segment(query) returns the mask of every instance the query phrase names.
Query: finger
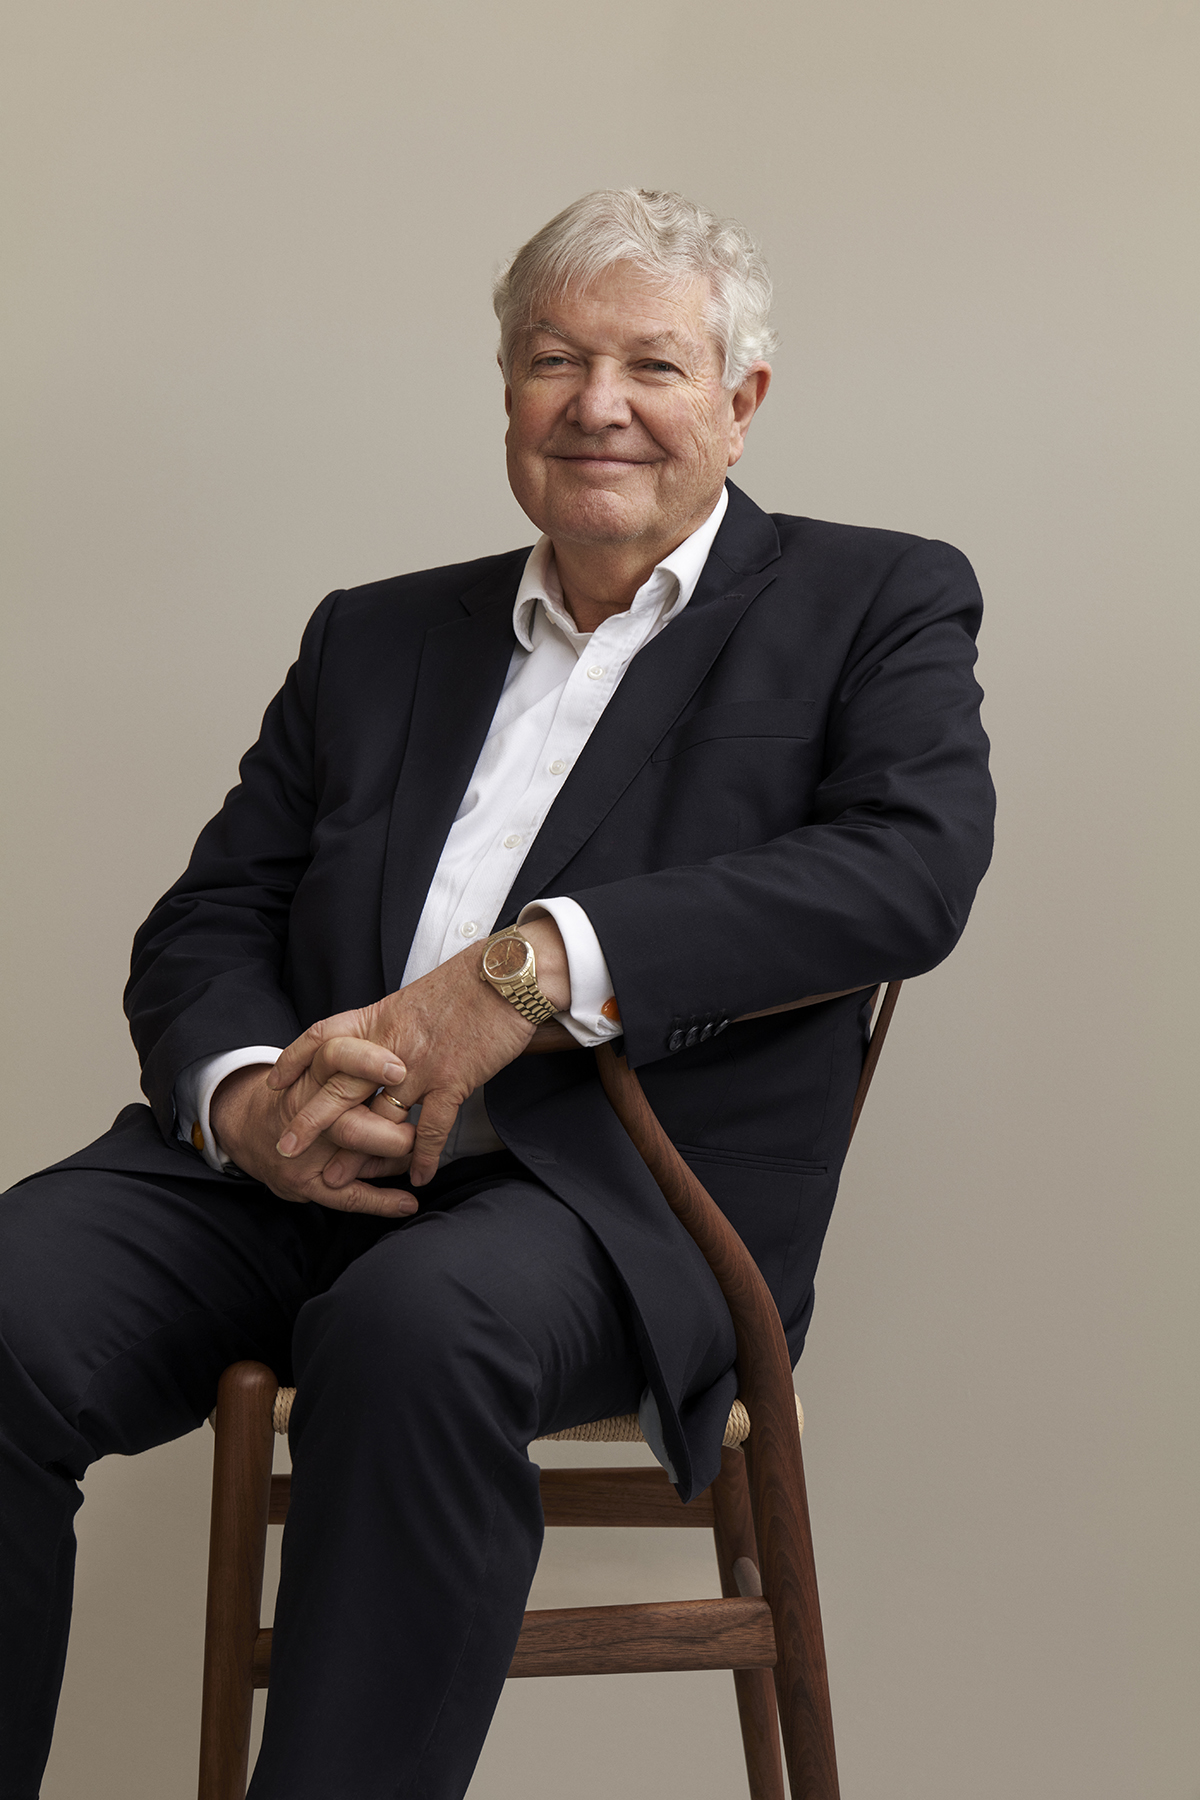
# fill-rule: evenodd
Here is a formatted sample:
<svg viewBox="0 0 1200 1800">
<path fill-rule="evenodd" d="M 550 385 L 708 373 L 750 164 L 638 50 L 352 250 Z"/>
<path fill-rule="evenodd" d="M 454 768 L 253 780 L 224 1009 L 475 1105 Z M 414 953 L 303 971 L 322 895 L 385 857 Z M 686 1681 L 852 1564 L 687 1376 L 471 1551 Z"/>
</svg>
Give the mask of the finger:
<svg viewBox="0 0 1200 1800">
<path fill-rule="evenodd" d="M 394 1121 L 406 1122 L 413 1108 L 417 1104 L 416 1100 L 404 1100 L 382 1087 L 373 1098 L 370 1110 L 379 1117 Z"/>
<path fill-rule="evenodd" d="M 391 1157 L 407 1157 L 411 1154 L 414 1141 L 416 1121 L 394 1112 L 382 1115 L 371 1109 L 359 1108 L 345 1114 L 331 1126 L 325 1135 L 337 1145 L 367 1155 Z"/>
<path fill-rule="evenodd" d="M 353 1108 L 362 1108 L 374 1092 L 371 1082 L 336 1072 L 322 1085 L 314 1088 L 311 1068 L 300 1079 L 285 1096 L 285 1117 L 287 1121 L 276 1147 L 287 1158 L 305 1152 L 322 1133 Z"/>
<path fill-rule="evenodd" d="M 367 1077 L 336 1070 L 314 1091 L 313 1085 L 319 1070 L 319 1058 L 294 1086 L 284 1106 L 290 1105 L 293 1092 L 299 1102 L 276 1146 L 281 1156 L 292 1157 L 306 1151 L 319 1137 L 353 1109 L 367 1116 L 365 1104 L 378 1086 L 374 1069 Z M 346 1060 L 359 1061 L 355 1055 Z M 392 1058 L 392 1067 L 400 1067 Z"/>
<path fill-rule="evenodd" d="M 341 1179 L 334 1176 L 327 1162 L 326 1179 L 334 1185 L 342 1185 L 356 1170 L 347 1173 L 352 1156 L 361 1161 L 368 1156 L 392 1160 L 399 1159 L 407 1160 L 411 1154 L 415 1136 L 415 1127 L 380 1118 L 360 1107 L 342 1116 L 325 1135 L 337 1148 L 335 1155 L 341 1174 Z"/>
<path fill-rule="evenodd" d="M 410 1159 L 406 1156 L 402 1158 L 366 1158 L 356 1178 L 369 1182 L 374 1182 L 384 1177 L 389 1177 L 407 1173 Z"/>
<path fill-rule="evenodd" d="M 419 1203 L 407 1190 L 376 1187 L 368 1182 L 358 1180 L 340 1188 L 330 1188 L 322 1180 L 319 1190 L 310 1192 L 310 1199 L 331 1209 L 349 1213 L 366 1213 L 384 1217 L 405 1217 L 417 1212 Z"/>
<path fill-rule="evenodd" d="M 314 1203 L 345 1212 L 364 1212 L 386 1217 L 405 1217 L 416 1211 L 419 1204 L 409 1190 L 376 1187 L 369 1181 L 357 1177 L 338 1189 L 325 1182 L 321 1166 L 310 1156 L 303 1165 L 281 1164 L 267 1179 L 266 1183 L 279 1197 L 294 1203 Z M 404 1172 L 393 1162 L 381 1163 L 376 1159 L 368 1159 L 363 1165 L 370 1177 Z M 323 1147 L 318 1147 L 316 1156 L 322 1155 Z"/>
<path fill-rule="evenodd" d="M 410 1181 L 415 1188 L 423 1185 L 436 1174 L 440 1157 L 458 1113 L 460 1102 L 457 1097 L 445 1091 L 434 1091 L 423 1096 L 420 1119 L 416 1127 L 413 1153 L 409 1173 Z"/>
<path fill-rule="evenodd" d="M 282 1052 L 267 1079 L 267 1085 L 277 1092 L 290 1087 L 308 1067 L 324 1042 L 329 1038 L 341 1036 L 362 1036 L 359 1013 L 345 1012 L 316 1022 Z"/>
<path fill-rule="evenodd" d="M 414 1129 L 420 1116 L 420 1104 L 418 1100 L 403 1101 L 389 1092 L 382 1090 L 372 1100 L 369 1110 L 372 1116 L 393 1125 L 397 1125 Z M 411 1154 L 411 1145 L 407 1154 Z"/>
<path fill-rule="evenodd" d="M 339 1189 L 356 1180 L 373 1182 L 383 1177 L 406 1173 L 409 1165 L 409 1156 L 393 1157 L 357 1156 L 346 1151 L 338 1154 L 327 1163 L 321 1173 L 327 1187 Z"/>
<path fill-rule="evenodd" d="M 393 1051 L 371 1039 L 355 1035 L 340 1034 L 326 1040 L 315 1055 L 308 1072 L 314 1081 L 323 1086 L 335 1074 L 354 1076 L 370 1084 L 371 1089 L 398 1085 L 404 1081 L 407 1071 L 403 1060 Z"/>
<path fill-rule="evenodd" d="M 340 1150 L 325 1138 L 303 1155 L 290 1162 L 272 1158 L 273 1165 L 268 1173 L 258 1172 L 258 1177 L 283 1199 L 304 1203 L 324 1199 L 323 1186 L 342 1188 L 356 1180 L 372 1181 L 379 1177 L 404 1172 L 408 1158 L 378 1158 Z M 335 1159 L 340 1166 L 331 1172 L 330 1165 Z"/>
</svg>

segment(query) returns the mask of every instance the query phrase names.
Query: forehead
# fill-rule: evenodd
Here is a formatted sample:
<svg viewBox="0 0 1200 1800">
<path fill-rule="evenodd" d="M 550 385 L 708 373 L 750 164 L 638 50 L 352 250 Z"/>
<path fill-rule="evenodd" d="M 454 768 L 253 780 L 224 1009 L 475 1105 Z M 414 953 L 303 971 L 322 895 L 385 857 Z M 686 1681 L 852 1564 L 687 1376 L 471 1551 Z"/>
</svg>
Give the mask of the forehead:
<svg viewBox="0 0 1200 1800">
<path fill-rule="evenodd" d="M 669 286 L 628 264 L 617 264 L 595 276 L 587 285 L 538 298 L 532 310 L 533 317 L 523 336 L 529 341 L 560 339 L 592 351 L 651 354 L 673 350 L 695 358 L 717 357 L 717 348 L 705 314 L 711 297 L 708 282 L 694 277 Z"/>
</svg>

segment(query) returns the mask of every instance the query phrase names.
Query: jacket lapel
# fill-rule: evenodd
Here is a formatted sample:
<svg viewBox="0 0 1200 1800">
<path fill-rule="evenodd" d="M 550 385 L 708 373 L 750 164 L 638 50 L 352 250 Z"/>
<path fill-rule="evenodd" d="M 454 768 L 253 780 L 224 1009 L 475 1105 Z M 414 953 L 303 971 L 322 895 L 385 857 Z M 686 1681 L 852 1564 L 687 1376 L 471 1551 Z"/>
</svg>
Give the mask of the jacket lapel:
<svg viewBox="0 0 1200 1800">
<path fill-rule="evenodd" d="M 751 602 L 770 584 L 780 552 L 774 522 L 730 483 L 730 505 L 692 598 L 684 612 L 634 659 L 590 737 L 542 827 L 501 910 L 497 923 L 510 923 L 525 904 L 543 894 L 605 818 L 687 704 Z"/>
<path fill-rule="evenodd" d="M 462 598 L 463 616 L 428 628 L 421 653 L 409 732 L 391 811 L 383 875 L 381 930 L 386 992 L 399 988 L 413 936 L 442 850 L 498 704 L 513 650 L 512 608 L 527 550 L 516 554 L 509 568 L 494 574 Z"/>
</svg>

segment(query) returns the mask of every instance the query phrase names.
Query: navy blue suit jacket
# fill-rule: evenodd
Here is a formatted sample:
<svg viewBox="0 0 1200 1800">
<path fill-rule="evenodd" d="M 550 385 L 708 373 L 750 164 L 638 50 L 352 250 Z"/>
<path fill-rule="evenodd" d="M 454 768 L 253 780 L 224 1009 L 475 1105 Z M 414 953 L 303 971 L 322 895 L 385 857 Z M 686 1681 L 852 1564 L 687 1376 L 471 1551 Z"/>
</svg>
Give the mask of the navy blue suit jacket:
<svg viewBox="0 0 1200 1800">
<path fill-rule="evenodd" d="M 804 996 L 918 974 L 937 964 L 957 941 L 989 856 L 992 798 L 972 664 L 981 600 L 967 560 L 941 542 L 764 513 L 731 485 L 729 507 L 689 607 L 635 659 L 563 787 L 520 871 L 498 924 L 542 894 L 569 893 L 588 911 L 613 975 L 629 1056 L 661 1121 L 760 1262 L 798 1357 L 811 1309 L 814 1271 L 835 1194 L 864 1043 L 866 1003 L 861 995 L 721 1030 L 721 1021 Z M 512 607 L 527 550 L 331 593 L 318 609 L 233 792 L 200 837 L 187 870 L 137 935 L 126 1005 L 169 1166 L 195 1154 L 175 1141 L 171 1094 L 180 1070 L 195 1059 L 247 1043 L 287 1043 L 314 1019 L 369 1002 L 398 986 L 430 880 L 498 701 L 513 647 Z M 600 1235 L 626 1283 L 670 1453 L 685 1497 L 711 1480 L 734 1384 L 731 1323 L 708 1269 L 663 1202 L 605 1101 L 589 1052 L 521 1059 L 487 1085 L 486 1104 L 500 1138 Z"/>
</svg>

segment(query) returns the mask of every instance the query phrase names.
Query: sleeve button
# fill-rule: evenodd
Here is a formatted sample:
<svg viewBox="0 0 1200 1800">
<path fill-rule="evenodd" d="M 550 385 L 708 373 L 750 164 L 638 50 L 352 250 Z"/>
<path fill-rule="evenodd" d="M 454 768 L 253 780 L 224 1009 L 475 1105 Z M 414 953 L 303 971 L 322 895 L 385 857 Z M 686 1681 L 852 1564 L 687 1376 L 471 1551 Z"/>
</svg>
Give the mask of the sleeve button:
<svg viewBox="0 0 1200 1800">
<path fill-rule="evenodd" d="M 715 1026 L 713 1022 L 709 1021 L 701 1028 L 700 1032 L 699 1041 L 703 1043 L 708 1041 L 714 1034 L 715 1030 Z"/>
<path fill-rule="evenodd" d="M 700 1039 L 700 1028 L 696 1026 L 692 1026 L 688 1030 L 684 1039 L 684 1045 L 689 1048 L 693 1047 Z"/>
<path fill-rule="evenodd" d="M 669 1051 L 673 1053 L 679 1050 L 683 1047 L 685 1039 L 683 1031 L 679 1029 L 675 1029 L 670 1035 L 667 1041 L 667 1047 Z"/>
<path fill-rule="evenodd" d="M 723 1017 L 714 1025 L 714 1035 L 721 1033 L 727 1028 L 730 1022 L 727 1017 Z"/>
</svg>

